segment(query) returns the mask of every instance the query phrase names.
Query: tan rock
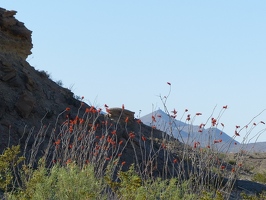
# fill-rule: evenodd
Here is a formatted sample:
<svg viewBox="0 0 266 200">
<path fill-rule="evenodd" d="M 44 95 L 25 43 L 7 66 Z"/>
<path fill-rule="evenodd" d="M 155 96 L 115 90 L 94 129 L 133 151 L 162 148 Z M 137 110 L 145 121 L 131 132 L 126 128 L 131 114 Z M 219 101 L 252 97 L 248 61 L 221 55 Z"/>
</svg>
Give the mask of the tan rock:
<svg viewBox="0 0 266 200">
<path fill-rule="evenodd" d="M 2 14 L 3 17 L 11 17 L 13 16 L 18 12 L 13 10 L 8 11 L 10 10 L 5 10 Z"/>
<path fill-rule="evenodd" d="M 8 11 L 4 9 L 0 8 L 0 54 L 13 54 L 13 56 L 19 57 L 23 59 L 23 60 L 27 58 L 27 56 L 31 54 L 31 50 L 33 46 L 32 43 L 31 35 L 32 31 L 28 30 L 24 25 L 24 24 L 18 21 L 14 16 L 16 13 L 16 11 Z"/>
<path fill-rule="evenodd" d="M 125 122 L 127 119 L 127 122 L 132 122 L 134 119 L 134 114 L 136 113 L 129 110 L 120 108 L 111 108 L 109 109 L 108 110 L 108 116 L 113 119 L 116 120 L 120 120 L 118 121 Z"/>
</svg>

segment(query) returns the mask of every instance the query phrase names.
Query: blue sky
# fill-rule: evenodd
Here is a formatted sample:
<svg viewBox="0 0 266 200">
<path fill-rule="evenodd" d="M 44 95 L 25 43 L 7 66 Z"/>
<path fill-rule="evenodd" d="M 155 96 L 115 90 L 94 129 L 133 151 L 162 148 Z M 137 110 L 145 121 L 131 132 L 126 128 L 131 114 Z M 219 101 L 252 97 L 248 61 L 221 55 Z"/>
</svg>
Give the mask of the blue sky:
<svg viewBox="0 0 266 200">
<path fill-rule="evenodd" d="M 62 80 L 64 87 L 71 88 L 76 95 L 85 96 L 86 102 L 102 108 L 105 103 L 112 107 L 119 107 L 124 103 L 126 108 L 135 112 L 135 116 L 144 115 L 163 105 L 157 95 L 167 95 L 170 87 L 165 82 L 172 82 L 171 94 L 166 105 L 170 111 L 174 109 L 179 110 L 179 117 L 186 107 L 192 115 L 197 112 L 203 113 L 195 123 L 205 122 L 217 104 L 217 114 L 222 106 L 229 105 L 221 121 L 225 124 L 225 132 L 230 135 L 234 135 L 235 125 L 243 126 L 262 110 L 266 108 L 266 74 L 266 1 L 259 0 L 249 1 L 232 0 L 218 1 L 155 1 L 102 1 L 80 0 L 75 2 L 71 1 L 28 1 L 0 0 L 1 7 L 18 11 L 16 18 L 25 23 L 26 27 L 33 31 L 32 36 L 34 47 L 28 61 L 36 69 L 48 71 L 54 81 Z M 256 121 L 266 121 L 265 112 Z M 266 142 L 266 132 L 258 140 Z M 265 127 L 261 125 L 254 130 L 253 134 Z M 242 135 L 238 141 L 243 139 Z"/>
</svg>

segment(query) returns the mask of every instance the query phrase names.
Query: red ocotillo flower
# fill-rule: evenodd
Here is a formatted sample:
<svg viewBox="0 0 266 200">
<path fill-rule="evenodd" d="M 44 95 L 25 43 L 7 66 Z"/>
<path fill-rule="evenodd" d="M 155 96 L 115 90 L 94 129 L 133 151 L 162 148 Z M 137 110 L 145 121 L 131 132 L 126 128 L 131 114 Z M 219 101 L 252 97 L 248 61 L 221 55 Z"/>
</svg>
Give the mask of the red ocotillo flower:
<svg viewBox="0 0 266 200">
<path fill-rule="evenodd" d="M 200 129 L 204 127 L 206 125 L 202 123 L 201 123 L 199 127 Z"/>
<path fill-rule="evenodd" d="M 61 141 L 59 138 L 55 143 L 55 145 L 59 145 Z"/>
<path fill-rule="evenodd" d="M 240 136 L 240 135 L 236 130 L 235 133 L 236 136 Z"/>
<path fill-rule="evenodd" d="M 130 134 L 129 132 L 129 138 L 131 138 L 131 139 L 135 137 L 135 134 L 131 132 Z"/>
<path fill-rule="evenodd" d="M 176 113 L 178 112 L 174 109 L 175 110 L 171 111 L 174 115 L 178 114 Z"/>
<path fill-rule="evenodd" d="M 214 144 L 217 143 L 218 143 L 222 142 L 221 138 L 220 140 L 214 140 Z"/>
<path fill-rule="evenodd" d="M 217 120 L 214 118 L 212 118 L 212 123 L 211 121 L 213 127 L 214 125 L 215 127 Z"/>
<path fill-rule="evenodd" d="M 126 116 L 125 122 L 128 123 L 129 118 L 127 117 Z"/>
</svg>

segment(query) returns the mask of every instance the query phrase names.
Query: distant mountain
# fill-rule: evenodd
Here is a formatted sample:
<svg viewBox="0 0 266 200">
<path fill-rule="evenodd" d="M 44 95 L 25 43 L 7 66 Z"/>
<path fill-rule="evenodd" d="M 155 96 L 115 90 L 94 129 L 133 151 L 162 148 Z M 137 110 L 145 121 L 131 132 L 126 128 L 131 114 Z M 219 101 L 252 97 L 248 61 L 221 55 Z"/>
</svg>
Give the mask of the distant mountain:
<svg viewBox="0 0 266 200">
<path fill-rule="evenodd" d="M 178 139 L 182 142 L 188 144 L 192 146 L 197 142 L 197 146 L 206 147 L 210 147 L 218 150 L 224 152 L 237 152 L 241 150 L 252 152 L 266 152 L 266 142 L 260 142 L 254 143 L 242 144 L 235 140 L 224 132 L 216 128 L 210 127 L 212 128 L 206 128 L 200 125 L 192 125 L 188 123 L 183 122 L 174 118 L 174 113 L 166 113 L 160 109 L 155 111 L 140 118 L 143 123 L 149 126 L 154 126 L 158 129 L 165 132 L 170 135 Z"/>
<path fill-rule="evenodd" d="M 232 152 L 236 152 L 240 150 L 244 150 L 245 151 L 250 152 L 254 153 L 252 152 L 261 153 L 266 152 L 266 142 L 255 142 L 257 143 L 253 143 L 241 144 L 236 147 L 232 150 L 230 151 Z"/>
<path fill-rule="evenodd" d="M 237 146 L 241 144 L 235 140 L 224 132 L 218 129 L 213 127 L 209 128 L 206 128 L 202 125 L 194 125 L 187 123 L 181 121 L 174 118 L 174 113 L 167 114 L 160 109 L 155 111 L 140 118 L 143 123 L 150 126 L 154 126 L 158 129 L 167 133 L 168 134 L 173 136 L 178 139 L 182 142 L 188 144 L 192 146 L 195 145 L 203 147 L 208 147 L 216 149 L 223 152 L 228 151 L 228 152 L 232 151 Z"/>
</svg>

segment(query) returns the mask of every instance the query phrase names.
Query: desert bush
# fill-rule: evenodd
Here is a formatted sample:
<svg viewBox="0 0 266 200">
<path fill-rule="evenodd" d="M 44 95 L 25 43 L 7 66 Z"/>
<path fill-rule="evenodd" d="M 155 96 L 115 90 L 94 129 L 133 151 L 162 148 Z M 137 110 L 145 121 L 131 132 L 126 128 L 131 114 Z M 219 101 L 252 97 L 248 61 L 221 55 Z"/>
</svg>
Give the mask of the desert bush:
<svg viewBox="0 0 266 200">
<path fill-rule="evenodd" d="M 9 148 L 9 147 L 4 151 L 2 155 L 0 155 L 0 189 L 5 190 L 3 191 L 8 191 L 12 185 L 14 179 L 17 179 L 16 168 L 22 161 L 26 158 L 22 156 L 19 156 L 20 151 L 20 147 L 18 144 L 17 146 L 13 146 Z"/>
<path fill-rule="evenodd" d="M 266 172 L 262 172 L 264 173 L 257 173 L 253 176 L 252 180 L 258 182 L 262 183 L 266 183 Z"/>
<path fill-rule="evenodd" d="M 37 71 L 40 77 L 45 78 L 50 78 L 51 75 L 46 71 L 42 70 L 41 71 Z"/>
<path fill-rule="evenodd" d="M 261 193 L 256 195 L 257 194 L 249 195 L 245 193 L 241 193 L 241 198 L 244 200 L 265 200 L 266 198 L 266 192 L 265 191 Z"/>
<path fill-rule="evenodd" d="M 47 199 L 86 199 L 106 199 L 106 194 L 102 194 L 103 186 L 101 179 L 96 179 L 94 175 L 94 170 L 92 166 L 88 165 L 82 169 L 78 168 L 75 164 L 71 163 L 64 167 L 60 167 L 59 165 L 55 165 L 50 169 L 45 168 L 44 166 L 40 166 L 38 169 L 34 170 L 32 175 L 30 179 L 25 183 L 25 188 L 20 188 L 15 192 L 8 194 L 8 199 Z"/>
<path fill-rule="evenodd" d="M 227 162 L 231 165 L 236 165 L 236 160 L 230 160 Z"/>
<path fill-rule="evenodd" d="M 15 200 L 16 199 L 36 199 L 40 200 L 51 199 L 107 199 L 111 197 L 113 199 L 129 199 L 127 200 L 142 199 L 148 200 L 161 199 L 169 200 L 182 199 L 191 200 L 197 198 L 204 200 L 214 199 L 217 200 L 221 200 L 221 194 L 217 193 L 218 194 L 202 191 L 202 194 L 194 194 L 189 187 L 189 181 L 181 182 L 176 178 L 172 178 L 168 180 L 163 180 L 159 178 L 152 180 L 151 179 L 144 182 L 141 178 L 135 171 L 132 165 L 128 171 L 119 171 L 118 176 L 119 181 L 115 182 L 107 178 L 96 178 L 95 175 L 93 166 L 89 164 L 81 170 L 75 163 L 70 163 L 66 166 L 54 165 L 52 168 L 48 169 L 41 163 L 39 167 L 33 171 L 29 180 L 24 183 L 24 188 L 18 188 L 15 190 L 6 194 L 7 199 Z M 113 193 L 107 191 L 109 187 L 113 190 Z"/>
<path fill-rule="evenodd" d="M 62 87 L 63 85 L 63 84 L 62 80 L 58 80 L 57 82 L 56 80 L 56 84 Z"/>
</svg>

